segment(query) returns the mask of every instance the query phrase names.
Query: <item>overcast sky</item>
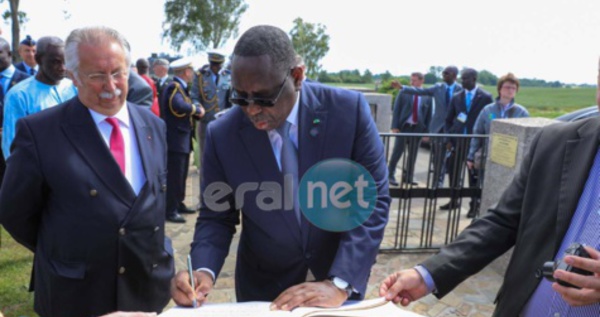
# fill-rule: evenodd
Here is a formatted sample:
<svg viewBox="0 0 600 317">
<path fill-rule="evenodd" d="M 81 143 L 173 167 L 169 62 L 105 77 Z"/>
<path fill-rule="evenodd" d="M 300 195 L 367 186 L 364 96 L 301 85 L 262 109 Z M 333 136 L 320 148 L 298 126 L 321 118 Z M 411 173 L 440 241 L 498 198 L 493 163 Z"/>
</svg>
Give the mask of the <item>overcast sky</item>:
<svg viewBox="0 0 600 317">
<path fill-rule="evenodd" d="M 346 1 L 320 0 L 246 0 L 250 7 L 241 19 L 240 34 L 255 24 L 271 24 L 290 32 L 295 17 L 301 17 L 304 21 L 325 25 L 330 38 L 330 51 L 321 62 L 325 70 L 359 69 L 379 73 L 389 70 L 394 75 L 408 74 L 414 71 L 426 72 L 431 65 L 445 66 L 453 64 L 459 67 L 469 66 L 479 70 L 486 69 L 499 76 L 510 71 L 519 77 L 538 78 L 550 81 L 558 80 L 567 83 L 595 83 L 600 53 L 600 0 L 472 0 L 445 1 L 441 0 L 413 1 L 390 0 Z M 21 0 L 21 8 L 30 18 L 21 35 L 30 34 L 35 38 L 47 35 L 55 35 L 65 38 L 72 29 L 80 26 L 101 24 L 113 27 L 124 33 L 132 45 L 133 58 L 146 57 L 151 53 L 171 50 L 161 39 L 164 0 L 104 0 L 100 1 L 82 0 Z M 3 24 L 3 36 L 10 38 L 10 25 Z M 235 42 L 233 38 L 223 49 L 230 52 Z M 69 16 L 65 20 L 65 9 Z"/>
</svg>

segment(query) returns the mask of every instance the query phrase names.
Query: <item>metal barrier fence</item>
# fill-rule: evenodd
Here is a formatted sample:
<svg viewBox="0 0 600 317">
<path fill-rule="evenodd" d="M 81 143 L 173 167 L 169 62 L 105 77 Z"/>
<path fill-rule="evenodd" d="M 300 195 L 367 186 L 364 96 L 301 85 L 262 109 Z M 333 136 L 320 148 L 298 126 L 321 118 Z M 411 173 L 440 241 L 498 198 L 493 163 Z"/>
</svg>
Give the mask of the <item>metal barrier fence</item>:
<svg viewBox="0 0 600 317">
<path fill-rule="evenodd" d="M 384 143 L 390 181 L 390 194 L 392 198 L 390 209 L 390 218 L 380 250 L 382 252 L 416 252 L 437 251 L 441 247 L 449 243 L 474 219 L 478 217 L 483 183 L 484 166 L 488 151 L 488 135 L 426 134 L 401 133 L 380 133 Z M 475 157 L 475 166 L 469 170 L 466 163 L 470 145 L 474 138 L 481 146 Z M 392 166 L 396 161 L 398 166 Z M 392 184 L 396 179 L 397 185 Z"/>
</svg>

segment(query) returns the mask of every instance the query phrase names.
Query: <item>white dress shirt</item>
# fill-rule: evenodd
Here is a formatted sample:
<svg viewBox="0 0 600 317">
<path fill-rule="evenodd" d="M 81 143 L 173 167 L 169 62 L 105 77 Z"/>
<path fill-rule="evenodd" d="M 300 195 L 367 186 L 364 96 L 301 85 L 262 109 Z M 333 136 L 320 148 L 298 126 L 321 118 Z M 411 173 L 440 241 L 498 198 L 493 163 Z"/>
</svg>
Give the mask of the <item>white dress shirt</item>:
<svg viewBox="0 0 600 317">
<path fill-rule="evenodd" d="M 125 104 L 113 117 L 118 120 L 124 142 L 125 152 L 125 176 L 134 191 L 137 196 L 146 181 L 146 176 L 144 172 L 137 140 L 135 130 L 132 125 L 127 107 Z M 96 112 L 89 108 L 88 109 L 106 145 L 110 150 L 110 137 L 112 130 L 112 126 L 104 120 L 108 117 Z"/>
</svg>

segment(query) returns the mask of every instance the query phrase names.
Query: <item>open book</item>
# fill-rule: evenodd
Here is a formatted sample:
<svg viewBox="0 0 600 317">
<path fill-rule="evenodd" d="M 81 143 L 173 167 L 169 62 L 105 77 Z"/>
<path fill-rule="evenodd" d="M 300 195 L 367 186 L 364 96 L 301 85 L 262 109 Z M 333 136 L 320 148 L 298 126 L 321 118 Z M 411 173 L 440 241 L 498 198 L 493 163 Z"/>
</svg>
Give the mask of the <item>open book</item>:
<svg viewBox="0 0 600 317">
<path fill-rule="evenodd" d="M 296 308 L 290 312 L 286 311 L 271 311 L 269 308 L 272 302 L 257 302 L 214 304 L 207 304 L 198 308 L 191 308 L 175 307 L 162 313 L 159 317 L 376 317 L 380 316 L 385 317 L 391 316 L 404 317 L 422 317 L 422 316 L 412 312 L 401 309 L 392 303 L 386 301 L 382 298 L 355 302 L 349 302 L 338 308 Z"/>
</svg>

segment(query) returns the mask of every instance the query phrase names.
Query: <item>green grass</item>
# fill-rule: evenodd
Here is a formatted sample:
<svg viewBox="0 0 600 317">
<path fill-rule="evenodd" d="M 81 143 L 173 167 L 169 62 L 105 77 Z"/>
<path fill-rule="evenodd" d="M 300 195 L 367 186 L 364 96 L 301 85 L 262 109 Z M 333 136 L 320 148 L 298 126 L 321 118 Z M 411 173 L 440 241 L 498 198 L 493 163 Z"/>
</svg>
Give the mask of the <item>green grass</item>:
<svg viewBox="0 0 600 317">
<path fill-rule="evenodd" d="M 12 239 L 8 233 L 0 226 L 0 235 L 1 239 L 0 254 L 0 310 L 5 317 L 30 316 L 38 316 L 33 310 L 33 293 L 28 292 L 29 283 L 33 257 L 32 253 Z"/>
<path fill-rule="evenodd" d="M 538 117 L 553 118 L 572 111 L 590 106 L 596 103 L 596 88 L 552 88 L 530 87 L 522 87 L 515 98 L 516 102 L 526 107 L 532 117 Z M 486 86 L 484 88 L 495 96 L 497 96 L 496 87 Z"/>
<path fill-rule="evenodd" d="M 531 87 L 521 87 L 516 97 L 516 102 L 526 107 L 532 117 L 538 117 L 553 118 L 572 111 L 590 106 L 596 103 L 596 88 L 553 88 Z M 327 83 L 329 85 L 347 88 L 353 88 L 374 89 L 374 84 L 349 84 Z M 497 95 L 496 86 L 483 86 L 484 89 L 491 93 L 495 98 Z"/>
</svg>

